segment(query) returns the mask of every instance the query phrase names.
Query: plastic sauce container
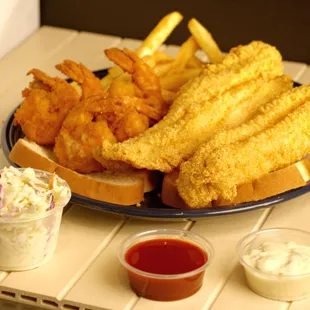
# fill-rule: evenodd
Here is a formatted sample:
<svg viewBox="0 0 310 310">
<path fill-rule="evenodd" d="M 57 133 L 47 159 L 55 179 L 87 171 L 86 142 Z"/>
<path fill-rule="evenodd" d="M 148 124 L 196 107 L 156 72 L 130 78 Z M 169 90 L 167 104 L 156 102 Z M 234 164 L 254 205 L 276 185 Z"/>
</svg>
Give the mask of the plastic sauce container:
<svg viewBox="0 0 310 310">
<path fill-rule="evenodd" d="M 145 298 L 161 301 L 168 301 L 179 300 L 190 296 L 196 293 L 201 287 L 203 283 L 204 275 L 206 269 L 212 262 L 214 255 L 213 247 L 205 238 L 190 232 L 182 230 L 166 229 L 161 229 L 138 233 L 128 238 L 123 242 L 120 248 L 119 255 L 120 262 L 127 269 L 131 287 L 136 294 Z"/>
<path fill-rule="evenodd" d="M 299 246 L 310 247 L 310 233 L 302 230 L 283 228 L 272 228 L 258 231 L 247 235 L 238 242 L 237 249 L 240 262 L 244 267 L 247 283 L 251 290 L 259 295 L 269 299 L 284 301 L 293 301 L 303 299 L 310 296 L 310 272 L 305 273 L 300 270 L 301 264 L 301 260 L 304 268 L 309 258 L 309 252 L 305 255 L 294 250 L 290 251 L 286 257 L 286 245 L 293 242 Z M 255 259 L 258 255 L 263 256 L 261 260 L 257 262 L 257 267 L 250 265 L 247 261 L 247 256 L 251 253 Z M 271 250 L 267 248 L 268 243 L 271 248 L 274 244 L 279 245 L 284 247 L 283 257 L 281 257 L 282 250 L 280 246 L 280 253 L 277 249 Z M 285 268 L 291 274 L 271 274 L 276 272 L 277 268 Z M 269 272 L 264 272 L 262 267 L 271 271 Z M 256 254 L 260 251 L 265 251 L 265 247 L 267 252 Z M 309 251 L 306 247 L 304 251 Z"/>
<path fill-rule="evenodd" d="M 36 214 L 29 214 L 25 217 L 21 216 L 0 216 L 0 270 L 11 271 L 20 271 L 32 269 L 40 266 L 46 263 L 52 256 L 55 250 L 57 244 L 58 234 L 62 216 L 63 209 L 69 201 L 71 196 L 71 192 L 67 183 L 63 180 L 57 177 L 57 183 L 64 191 L 65 196 L 55 202 L 52 208 L 44 212 Z M 48 184 L 51 175 L 47 172 L 33 169 L 37 178 Z M 23 171 L 26 169 L 17 169 Z M 4 198 L 6 193 L 4 189 Z"/>
</svg>

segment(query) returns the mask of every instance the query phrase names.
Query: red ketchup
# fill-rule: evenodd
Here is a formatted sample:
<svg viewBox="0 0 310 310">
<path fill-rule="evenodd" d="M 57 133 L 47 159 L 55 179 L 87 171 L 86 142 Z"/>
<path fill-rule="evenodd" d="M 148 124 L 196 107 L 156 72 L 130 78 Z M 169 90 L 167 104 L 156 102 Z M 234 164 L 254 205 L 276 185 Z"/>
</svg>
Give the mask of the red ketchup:
<svg viewBox="0 0 310 310">
<path fill-rule="evenodd" d="M 203 268 L 195 272 L 198 269 L 206 264 L 208 260 L 207 254 L 198 246 L 192 243 L 178 239 L 168 238 L 146 240 L 136 244 L 129 248 L 125 255 L 125 259 L 128 264 L 142 272 L 141 274 L 128 269 L 129 278 L 132 289 L 140 296 L 154 300 L 165 301 L 169 301 L 182 299 L 192 295 L 201 288 L 205 269 Z M 145 272 L 150 274 L 143 274 Z"/>
</svg>

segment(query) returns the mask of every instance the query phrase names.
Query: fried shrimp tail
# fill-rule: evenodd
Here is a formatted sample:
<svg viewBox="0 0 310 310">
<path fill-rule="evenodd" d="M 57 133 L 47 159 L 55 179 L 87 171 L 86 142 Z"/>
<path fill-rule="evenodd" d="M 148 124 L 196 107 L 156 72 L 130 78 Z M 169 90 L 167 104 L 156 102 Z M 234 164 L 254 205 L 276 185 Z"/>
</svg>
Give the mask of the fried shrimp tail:
<svg viewBox="0 0 310 310">
<path fill-rule="evenodd" d="M 71 60 L 64 60 L 63 63 L 59 64 L 55 66 L 58 70 L 70 78 L 74 81 L 81 85 L 82 91 L 82 99 L 99 94 L 103 93 L 104 91 L 99 79 L 88 69 L 81 63 L 77 63 Z"/>
<path fill-rule="evenodd" d="M 250 182 L 264 175 L 290 165 L 299 160 L 310 153 L 310 86 L 303 86 L 285 93 L 268 105 L 252 120 L 236 129 L 215 137 L 219 142 L 215 145 L 212 141 L 211 146 L 207 143 L 199 148 L 192 158 L 181 165 L 179 178 L 177 182 L 178 190 L 181 196 L 189 206 L 196 208 L 203 207 L 211 201 L 221 198 L 231 200 L 237 196 L 237 186 Z"/>
<path fill-rule="evenodd" d="M 40 145 L 47 145 L 54 144 L 55 138 L 59 131 L 62 123 L 68 113 L 79 101 L 79 96 L 75 89 L 63 79 L 57 77 L 53 78 L 38 69 L 31 69 L 27 75 L 33 74 L 34 79 L 26 89 L 22 93 L 24 100 L 22 104 L 15 113 L 14 118 L 14 125 L 20 125 L 25 136 Z"/>
<path fill-rule="evenodd" d="M 131 75 L 132 85 L 127 80 L 125 84 L 130 85 L 126 87 L 128 91 L 127 95 L 136 97 L 142 99 L 141 104 L 137 107 L 137 111 L 147 116 L 154 121 L 158 121 L 167 113 L 168 107 L 163 98 L 161 93 L 161 89 L 158 77 L 157 77 L 150 66 L 141 59 L 132 51 L 128 49 L 121 50 L 117 48 L 111 48 L 104 51 L 107 57 L 116 64 L 120 66 L 123 70 Z M 117 78 L 112 84 L 110 88 L 111 90 L 110 94 L 113 96 L 118 96 L 124 93 L 123 87 L 116 87 L 117 83 L 120 83 Z M 119 92 L 115 91 L 119 88 Z"/>
</svg>

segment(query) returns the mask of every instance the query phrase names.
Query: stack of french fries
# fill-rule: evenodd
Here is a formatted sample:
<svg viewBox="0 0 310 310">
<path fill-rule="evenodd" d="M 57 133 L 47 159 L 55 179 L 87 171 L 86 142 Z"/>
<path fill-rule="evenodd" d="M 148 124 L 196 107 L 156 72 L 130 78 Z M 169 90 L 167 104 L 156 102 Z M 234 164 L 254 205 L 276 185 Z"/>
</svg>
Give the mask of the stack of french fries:
<svg viewBox="0 0 310 310">
<path fill-rule="evenodd" d="M 217 44 L 207 29 L 194 18 L 189 21 L 188 26 L 191 36 L 181 45 L 175 58 L 172 57 L 160 50 L 164 43 L 173 31 L 182 20 L 183 16 L 178 12 L 172 12 L 161 19 L 154 29 L 150 33 L 139 48 L 136 51 L 137 55 L 145 61 L 154 71 L 159 78 L 163 97 L 166 102 L 171 103 L 179 90 L 187 81 L 200 74 L 205 64 L 196 56 L 197 50 L 202 49 L 211 63 L 219 63 L 223 60 L 223 55 Z M 103 88 L 108 90 L 112 82 L 116 79 L 120 78 L 124 73 L 120 67 L 116 66 L 109 69 L 109 73 L 101 81 Z"/>
</svg>

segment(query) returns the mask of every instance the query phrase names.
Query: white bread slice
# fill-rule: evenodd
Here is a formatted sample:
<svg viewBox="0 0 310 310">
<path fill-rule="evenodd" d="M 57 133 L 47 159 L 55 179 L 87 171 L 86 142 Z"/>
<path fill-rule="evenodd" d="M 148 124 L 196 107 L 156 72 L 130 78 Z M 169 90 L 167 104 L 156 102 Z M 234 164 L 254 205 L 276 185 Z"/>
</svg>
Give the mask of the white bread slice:
<svg viewBox="0 0 310 310">
<path fill-rule="evenodd" d="M 239 203 L 253 201 L 257 201 L 286 192 L 290 190 L 305 186 L 310 179 L 310 159 L 304 159 L 292 165 L 291 165 L 263 176 L 260 178 L 252 182 L 253 183 L 244 184 L 238 187 L 238 193 L 235 199 L 231 201 L 220 199 L 213 203 L 214 206 L 223 206 L 234 205 Z"/>
<path fill-rule="evenodd" d="M 162 202 L 168 206 L 170 206 L 176 208 L 189 208 L 189 207 L 179 195 L 177 190 L 176 181 L 178 177 L 179 171 L 175 170 L 168 174 L 165 174 L 163 179 L 161 196 Z"/>
<path fill-rule="evenodd" d="M 158 174 L 147 170 L 135 170 L 123 172 L 107 170 L 101 173 L 96 173 L 85 175 L 77 173 L 58 164 L 54 152 L 50 149 L 37 145 L 36 143 L 25 139 L 19 139 L 12 149 L 9 157 L 13 162 L 22 167 L 30 167 L 51 172 L 54 171 L 62 178 L 66 180 L 70 187 L 72 192 L 90 198 L 102 201 L 123 205 L 133 205 L 141 202 L 144 197 L 144 193 L 155 188 L 158 182 Z"/>
<path fill-rule="evenodd" d="M 283 193 L 290 190 L 304 186 L 310 179 L 310 160 L 306 158 L 294 164 L 263 176 L 253 182 L 244 184 L 238 187 L 237 195 L 235 199 L 231 201 L 221 199 L 212 202 L 212 206 L 219 207 L 231 206 L 240 203 L 260 200 Z M 162 191 L 162 199 L 163 203 L 176 208 L 189 208 L 179 195 L 177 190 L 176 181 L 178 175 L 178 171 L 173 171 L 173 172 L 164 176 Z M 210 207 L 210 204 L 204 207 Z"/>
</svg>

